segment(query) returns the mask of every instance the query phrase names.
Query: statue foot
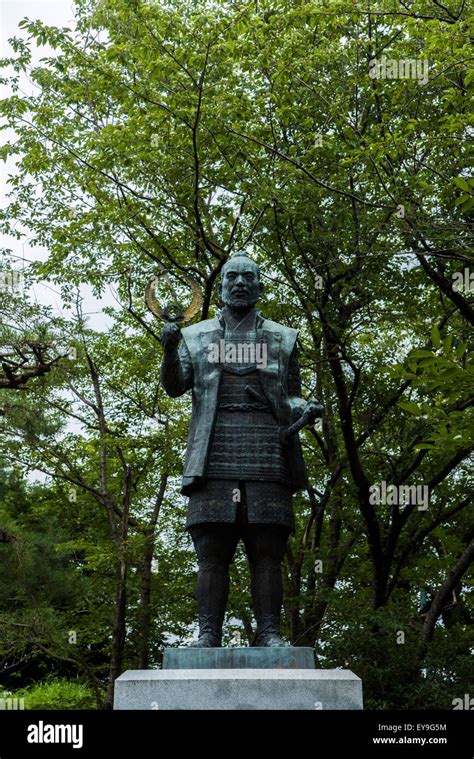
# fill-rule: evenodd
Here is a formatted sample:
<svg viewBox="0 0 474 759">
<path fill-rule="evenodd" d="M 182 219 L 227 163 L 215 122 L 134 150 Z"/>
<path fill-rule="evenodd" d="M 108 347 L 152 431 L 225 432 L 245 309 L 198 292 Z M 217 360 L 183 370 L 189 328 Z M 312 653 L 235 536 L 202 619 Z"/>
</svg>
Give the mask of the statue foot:
<svg viewBox="0 0 474 759">
<path fill-rule="evenodd" d="M 221 641 L 220 637 L 212 633 L 205 633 L 199 636 L 198 640 L 190 644 L 190 647 L 201 648 L 208 648 L 221 647 Z"/>
<path fill-rule="evenodd" d="M 258 636 L 255 645 L 257 647 L 285 647 L 289 645 L 278 633 L 269 632 Z"/>
</svg>

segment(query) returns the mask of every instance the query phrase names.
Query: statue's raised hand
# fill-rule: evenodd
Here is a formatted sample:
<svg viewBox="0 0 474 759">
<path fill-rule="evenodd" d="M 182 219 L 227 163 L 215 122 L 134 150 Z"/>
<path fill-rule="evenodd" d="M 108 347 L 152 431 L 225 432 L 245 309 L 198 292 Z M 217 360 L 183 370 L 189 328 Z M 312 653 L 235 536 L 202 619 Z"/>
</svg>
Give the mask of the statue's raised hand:
<svg viewBox="0 0 474 759">
<path fill-rule="evenodd" d="M 166 353 L 172 353 L 176 350 L 179 343 L 181 339 L 181 331 L 179 327 L 176 323 L 167 323 L 163 328 L 160 335 L 160 340 Z"/>
</svg>

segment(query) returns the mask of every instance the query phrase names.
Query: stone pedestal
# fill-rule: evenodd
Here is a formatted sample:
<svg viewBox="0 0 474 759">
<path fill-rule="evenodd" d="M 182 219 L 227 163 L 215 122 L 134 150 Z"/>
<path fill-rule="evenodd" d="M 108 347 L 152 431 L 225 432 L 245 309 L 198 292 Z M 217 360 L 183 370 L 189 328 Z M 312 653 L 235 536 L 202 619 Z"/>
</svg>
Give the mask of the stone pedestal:
<svg viewBox="0 0 474 759">
<path fill-rule="evenodd" d="M 313 649 L 287 647 L 283 648 L 264 648 L 166 649 L 164 656 L 163 670 L 129 670 L 116 679 L 114 709 L 120 710 L 333 710 L 362 709 L 362 681 L 349 670 L 315 670 Z"/>
</svg>

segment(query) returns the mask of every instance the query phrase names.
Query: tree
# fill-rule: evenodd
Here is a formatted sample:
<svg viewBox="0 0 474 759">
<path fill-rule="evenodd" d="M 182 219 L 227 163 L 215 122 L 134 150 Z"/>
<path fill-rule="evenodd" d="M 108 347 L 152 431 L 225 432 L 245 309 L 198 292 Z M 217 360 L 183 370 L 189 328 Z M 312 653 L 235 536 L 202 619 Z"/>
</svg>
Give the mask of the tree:
<svg viewBox="0 0 474 759">
<path fill-rule="evenodd" d="M 67 354 L 57 355 L 51 352 L 51 346 L 48 339 L 48 320 L 44 310 L 39 307 L 24 303 L 20 297 L 7 290 L 0 290 L 0 311 L 2 315 L 2 321 L 0 325 L 0 389 L 17 390 L 23 390 L 28 383 L 35 378 L 44 376 Z"/>
</svg>

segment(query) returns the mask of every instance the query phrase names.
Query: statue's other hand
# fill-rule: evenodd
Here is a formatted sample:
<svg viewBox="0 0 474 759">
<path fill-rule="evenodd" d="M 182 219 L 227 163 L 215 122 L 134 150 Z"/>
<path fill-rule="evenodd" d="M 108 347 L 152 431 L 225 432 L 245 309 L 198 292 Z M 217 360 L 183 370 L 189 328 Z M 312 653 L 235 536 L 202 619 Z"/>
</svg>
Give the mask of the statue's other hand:
<svg viewBox="0 0 474 759">
<path fill-rule="evenodd" d="M 176 323 L 167 323 L 163 328 L 160 335 L 160 340 L 162 344 L 164 349 L 166 353 L 171 353 L 175 351 L 181 339 L 181 331 L 179 327 Z"/>
<path fill-rule="evenodd" d="M 308 424 L 312 424 L 317 418 L 322 418 L 323 414 L 323 408 L 319 401 L 315 400 L 316 401 L 308 401 L 303 411 L 303 415 L 308 419 Z"/>
</svg>

